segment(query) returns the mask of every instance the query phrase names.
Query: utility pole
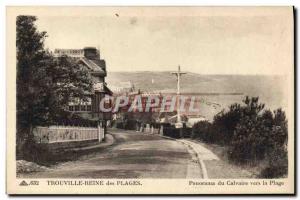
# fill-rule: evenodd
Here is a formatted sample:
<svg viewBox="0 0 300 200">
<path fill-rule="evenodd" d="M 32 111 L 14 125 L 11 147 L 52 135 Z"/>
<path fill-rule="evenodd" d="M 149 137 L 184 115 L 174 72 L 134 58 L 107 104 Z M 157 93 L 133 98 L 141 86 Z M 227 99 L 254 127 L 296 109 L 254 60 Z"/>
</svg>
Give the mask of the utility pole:
<svg viewBox="0 0 300 200">
<path fill-rule="evenodd" d="M 180 114 L 180 79 L 181 75 L 186 74 L 185 72 L 181 72 L 180 68 L 180 64 L 178 67 L 178 71 L 174 72 L 170 72 L 175 75 L 176 75 L 177 79 L 177 127 L 175 128 L 182 128 L 182 126 Z"/>
</svg>

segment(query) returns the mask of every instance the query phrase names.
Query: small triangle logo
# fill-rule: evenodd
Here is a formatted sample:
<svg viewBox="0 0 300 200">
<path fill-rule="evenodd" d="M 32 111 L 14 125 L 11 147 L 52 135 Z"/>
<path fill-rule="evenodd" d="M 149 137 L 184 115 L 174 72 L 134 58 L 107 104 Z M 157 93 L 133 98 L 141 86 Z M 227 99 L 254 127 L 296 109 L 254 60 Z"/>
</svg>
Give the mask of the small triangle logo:
<svg viewBox="0 0 300 200">
<path fill-rule="evenodd" d="M 21 186 L 28 186 L 27 182 L 24 180 L 18 185 Z"/>
</svg>

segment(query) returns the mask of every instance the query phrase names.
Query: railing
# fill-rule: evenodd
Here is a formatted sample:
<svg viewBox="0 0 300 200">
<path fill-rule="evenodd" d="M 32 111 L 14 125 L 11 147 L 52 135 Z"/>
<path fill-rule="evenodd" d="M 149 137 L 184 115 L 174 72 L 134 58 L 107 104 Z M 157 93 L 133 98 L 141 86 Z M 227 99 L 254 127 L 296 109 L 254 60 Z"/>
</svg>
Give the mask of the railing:
<svg viewBox="0 0 300 200">
<path fill-rule="evenodd" d="M 33 132 L 35 140 L 38 143 L 48 143 L 65 142 L 82 141 L 93 140 L 97 140 L 100 142 L 103 140 L 104 136 L 104 130 L 105 129 L 100 126 L 97 127 L 99 128 L 87 127 L 83 127 L 63 126 L 52 126 L 48 127 L 38 127 L 34 128 Z"/>
</svg>

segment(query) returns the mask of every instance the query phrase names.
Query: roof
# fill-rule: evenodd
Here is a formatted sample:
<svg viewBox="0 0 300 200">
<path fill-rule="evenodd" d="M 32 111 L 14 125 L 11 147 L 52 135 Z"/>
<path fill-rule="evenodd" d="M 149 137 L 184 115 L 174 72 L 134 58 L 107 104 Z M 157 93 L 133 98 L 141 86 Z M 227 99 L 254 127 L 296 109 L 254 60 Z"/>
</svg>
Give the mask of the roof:
<svg viewBox="0 0 300 200">
<path fill-rule="evenodd" d="M 110 95 L 114 94 L 113 93 L 107 86 L 105 83 L 104 88 L 106 93 Z"/>
<path fill-rule="evenodd" d="M 89 59 L 89 60 L 100 67 L 100 68 L 105 70 L 106 68 L 105 60 L 99 59 Z"/>
<path fill-rule="evenodd" d="M 95 92 L 98 92 L 107 94 L 112 95 L 113 93 L 107 86 L 105 83 L 99 82 L 100 83 L 96 83 L 95 82 L 94 87 Z"/>
<path fill-rule="evenodd" d="M 79 61 L 81 61 L 93 72 L 99 73 L 105 76 L 106 75 L 105 66 L 105 61 L 103 60 L 94 60 L 88 59 L 84 57 L 79 59 L 81 60 Z"/>
</svg>

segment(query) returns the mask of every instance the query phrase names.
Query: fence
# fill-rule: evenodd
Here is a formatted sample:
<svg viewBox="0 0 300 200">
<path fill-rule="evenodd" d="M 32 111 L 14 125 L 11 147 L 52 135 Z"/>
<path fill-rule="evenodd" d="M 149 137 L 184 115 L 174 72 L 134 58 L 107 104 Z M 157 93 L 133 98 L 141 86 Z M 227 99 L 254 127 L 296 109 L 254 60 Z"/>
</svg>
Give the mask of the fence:
<svg viewBox="0 0 300 200">
<path fill-rule="evenodd" d="M 103 140 L 104 136 L 104 128 L 100 126 L 96 128 L 90 127 L 83 127 L 63 126 L 51 126 L 47 127 L 38 127 L 34 128 L 33 132 L 35 139 L 36 143 L 50 143 L 65 142 L 84 141 L 93 140 L 97 140 L 100 142 Z"/>
<path fill-rule="evenodd" d="M 149 124 L 145 124 L 141 126 L 136 126 L 136 131 L 141 132 L 153 134 L 160 134 L 160 129 L 156 127 L 156 128 L 153 126 Z"/>
</svg>

